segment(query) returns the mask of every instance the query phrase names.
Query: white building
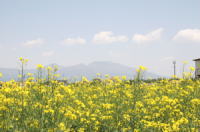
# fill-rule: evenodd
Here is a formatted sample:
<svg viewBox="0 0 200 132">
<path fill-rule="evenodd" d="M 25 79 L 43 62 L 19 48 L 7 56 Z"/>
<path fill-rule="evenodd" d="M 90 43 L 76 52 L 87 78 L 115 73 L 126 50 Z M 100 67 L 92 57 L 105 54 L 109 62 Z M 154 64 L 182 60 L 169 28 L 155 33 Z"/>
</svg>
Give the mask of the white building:
<svg viewBox="0 0 200 132">
<path fill-rule="evenodd" d="M 195 78 L 200 78 L 200 58 L 196 59 L 192 61 L 195 61 Z"/>
</svg>

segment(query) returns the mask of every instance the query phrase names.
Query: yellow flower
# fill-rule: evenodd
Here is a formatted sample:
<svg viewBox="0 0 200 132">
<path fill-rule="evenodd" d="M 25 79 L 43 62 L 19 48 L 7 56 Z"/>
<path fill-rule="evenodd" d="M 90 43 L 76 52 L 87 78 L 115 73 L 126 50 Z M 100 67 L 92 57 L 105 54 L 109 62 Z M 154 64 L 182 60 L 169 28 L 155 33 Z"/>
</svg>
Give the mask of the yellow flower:
<svg viewBox="0 0 200 132">
<path fill-rule="evenodd" d="M 195 68 L 191 66 L 190 68 L 189 66 L 190 71 L 195 71 Z"/>
<path fill-rule="evenodd" d="M 97 77 L 98 76 L 102 75 L 100 73 L 96 73 Z"/>
<path fill-rule="evenodd" d="M 61 131 L 62 129 L 62 131 L 66 129 L 65 125 L 62 121 L 58 126 Z"/>
<path fill-rule="evenodd" d="M 22 58 L 24 57 L 20 57 L 19 60 L 24 64 L 25 64 L 30 60 L 26 59 Z"/>
<path fill-rule="evenodd" d="M 23 57 L 20 57 L 19 60 L 22 61 L 23 59 Z"/>
<path fill-rule="evenodd" d="M 110 109 L 115 105 L 111 104 L 107 104 L 109 103 L 105 104 L 102 104 L 103 108 L 108 109 Z"/>
<path fill-rule="evenodd" d="M 79 127 L 78 132 L 85 132 L 85 128 L 80 128 Z"/>
<path fill-rule="evenodd" d="M 200 99 L 194 98 L 196 99 L 192 99 L 191 102 L 193 105 L 200 105 Z"/>
<path fill-rule="evenodd" d="M 185 64 L 188 64 L 188 61 L 184 61 L 181 63 Z"/>
<path fill-rule="evenodd" d="M 27 73 L 27 76 L 33 76 L 33 73 Z"/>
<path fill-rule="evenodd" d="M 111 76 L 108 74 L 106 74 L 105 77 L 108 78 Z"/>
<path fill-rule="evenodd" d="M 123 79 L 121 80 L 126 80 L 128 78 L 125 76 L 120 77 Z"/>
<path fill-rule="evenodd" d="M 147 68 L 143 66 L 140 65 L 138 69 L 135 70 L 138 72 L 147 70 Z"/>
<path fill-rule="evenodd" d="M 175 75 L 170 76 L 173 78 L 179 78 Z"/>
<path fill-rule="evenodd" d="M 84 82 L 89 82 L 89 80 L 85 77 L 83 75 L 82 80 Z"/>
<path fill-rule="evenodd" d="M 1 74 L 0 72 L 0 79 L 3 75 L 2 72 Z"/>
<path fill-rule="evenodd" d="M 49 71 L 52 71 L 52 67 L 48 66 L 46 69 Z"/>
<path fill-rule="evenodd" d="M 124 119 L 130 121 L 131 118 L 129 114 L 124 114 L 123 117 Z"/>
<path fill-rule="evenodd" d="M 144 71 L 148 69 L 147 68 L 143 66 L 139 66 L 140 69 Z"/>
<path fill-rule="evenodd" d="M 43 69 L 45 67 L 41 64 L 37 64 L 37 69 Z"/>
<path fill-rule="evenodd" d="M 22 75 L 20 74 L 19 73 L 18 78 L 22 78 Z"/>
</svg>

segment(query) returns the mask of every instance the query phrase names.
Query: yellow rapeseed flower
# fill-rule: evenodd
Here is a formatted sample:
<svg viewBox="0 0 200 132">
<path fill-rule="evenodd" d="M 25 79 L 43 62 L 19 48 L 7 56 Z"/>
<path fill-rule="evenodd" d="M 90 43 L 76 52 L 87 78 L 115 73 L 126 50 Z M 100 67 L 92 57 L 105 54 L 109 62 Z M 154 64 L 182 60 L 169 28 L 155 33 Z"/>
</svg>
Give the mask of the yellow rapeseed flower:
<svg viewBox="0 0 200 132">
<path fill-rule="evenodd" d="M 188 61 L 184 61 L 181 63 L 185 64 L 188 64 Z"/>
<path fill-rule="evenodd" d="M 45 67 L 41 64 L 37 64 L 37 69 L 43 69 Z"/>
<path fill-rule="evenodd" d="M 3 75 L 0 71 L 0 79 Z"/>
<path fill-rule="evenodd" d="M 191 72 L 195 71 L 195 68 L 191 66 L 190 68 L 189 66 L 190 71 L 193 71 Z"/>
</svg>

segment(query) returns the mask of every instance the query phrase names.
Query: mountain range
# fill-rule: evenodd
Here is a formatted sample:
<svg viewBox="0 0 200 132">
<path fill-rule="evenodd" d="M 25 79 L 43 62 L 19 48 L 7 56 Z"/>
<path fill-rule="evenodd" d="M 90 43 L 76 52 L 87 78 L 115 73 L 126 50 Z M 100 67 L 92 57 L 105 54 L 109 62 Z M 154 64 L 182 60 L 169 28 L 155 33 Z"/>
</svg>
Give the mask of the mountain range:
<svg viewBox="0 0 200 132">
<path fill-rule="evenodd" d="M 69 79 L 70 80 L 74 79 L 77 80 L 78 80 L 83 76 L 87 77 L 88 79 L 92 79 L 98 76 L 95 74 L 100 73 L 102 78 L 104 75 L 108 74 L 111 76 L 122 76 L 124 75 L 128 77 L 126 78 L 133 79 L 136 74 L 136 69 L 131 67 L 126 66 L 118 63 L 115 63 L 107 61 L 103 61 L 101 62 L 94 62 L 87 65 L 85 64 L 80 64 L 64 67 L 66 66 L 60 66 L 56 64 L 51 64 L 48 66 L 57 65 L 58 67 L 58 75 L 59 73 L 61 77 L 59 78 L 61 79 L 64 77 Z M 20 69 L 0 68 L 0 71 L 3 75 L 4 76 L 0 79 L 3 81 L 7 81 L 12 79 L 17 80 Z M 147 71 L 147 72 L 144 73 L 144 77 L 147 78 L 155 78 L 162 77 L 158 75 Z M 38 71 L 35 69 L 29 69 L 25 70 L 25 73 L 35 73 Z"/>
</svg>

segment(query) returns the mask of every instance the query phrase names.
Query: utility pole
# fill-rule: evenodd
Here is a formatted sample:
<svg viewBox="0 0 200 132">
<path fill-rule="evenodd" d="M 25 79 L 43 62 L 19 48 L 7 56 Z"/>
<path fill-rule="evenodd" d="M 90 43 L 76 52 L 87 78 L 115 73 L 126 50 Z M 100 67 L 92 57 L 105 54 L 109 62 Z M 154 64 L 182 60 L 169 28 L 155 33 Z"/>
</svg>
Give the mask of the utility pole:
<svg viewBox="0 0 200 132">
<path fill-rule="evenodd" d="M 176 76 L 176 61 L 173 61 L 174 69 L 174 79 Z"/>
</svg>

